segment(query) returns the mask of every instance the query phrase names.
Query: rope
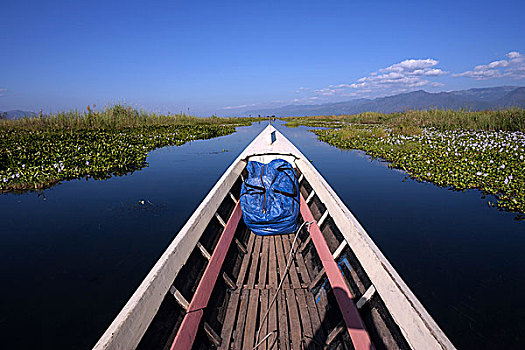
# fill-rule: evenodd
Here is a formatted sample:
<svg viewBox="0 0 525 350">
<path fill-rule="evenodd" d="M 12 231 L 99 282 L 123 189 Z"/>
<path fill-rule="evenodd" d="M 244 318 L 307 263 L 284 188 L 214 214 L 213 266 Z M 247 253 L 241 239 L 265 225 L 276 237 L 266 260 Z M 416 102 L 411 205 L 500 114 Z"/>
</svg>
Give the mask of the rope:
<svg viewBox="0 0 525 350">
<path fill-rule="evenodd" d="M 289 271 L 289 269 L 293 260 L 294 251 L 294 247 L 298 238 L 300 232 L 305 225 L 307 226 L 307 230 L 309 231 L 310 225 L 315 221 L 304 221 L 296 232 L 295 237 L 291 246 L 288 259 L 284 274 L 282 276 L 279 284 L 274 296 L 267 309 L 263 318 L 260 323 L 260 325 L 256 333 L 256 344 L 252 350 L 256 349 L 270 336 L 274 333 L 278 334 L 278 330 L 273 330 L 269 333 L 260 341 L 258 341 L 261 328 L 265 321 L 268 315 L 270 310 L 274 303 L 285 279 Z M 271 343 L 273 344 L 276 339 Z"/>
</svg>

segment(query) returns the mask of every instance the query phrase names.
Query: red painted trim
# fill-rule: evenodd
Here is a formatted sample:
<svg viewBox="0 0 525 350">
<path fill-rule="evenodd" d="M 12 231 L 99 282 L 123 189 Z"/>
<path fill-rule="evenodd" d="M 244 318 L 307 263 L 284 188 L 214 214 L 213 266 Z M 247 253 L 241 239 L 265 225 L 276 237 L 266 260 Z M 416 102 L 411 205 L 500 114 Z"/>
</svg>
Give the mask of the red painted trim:
<svg viewBox="0 0 525 350">
<path fill-rule="evenodd" d="M 171 350 L 180 349 L 190 349 L 195 339 L 196 334 L 203 314 L 203 310 L 207 305 L 223 263 L 230 246 L 242 214 L 239 201 L 235 207 L 231 216 L 227 223 L 207 266 L 188 308 L 187 312 L 172 344 Z"/>
<path fill-rule="evenodd" d="M 360 316 L 357 308 L 352 299 L 354 298 L 345 281 L 337 264 L 334 260 L 332 255 L 322 233 L 307 204 L 301 194 L 300 203 L 300 210 L 304 221 L 313 221 L 309 228 L 309 232 L 313 242 L 324 268 L 342 314 L 349 334 L 356 350 L 369 350 L 374 348 Z"/>
</svg>

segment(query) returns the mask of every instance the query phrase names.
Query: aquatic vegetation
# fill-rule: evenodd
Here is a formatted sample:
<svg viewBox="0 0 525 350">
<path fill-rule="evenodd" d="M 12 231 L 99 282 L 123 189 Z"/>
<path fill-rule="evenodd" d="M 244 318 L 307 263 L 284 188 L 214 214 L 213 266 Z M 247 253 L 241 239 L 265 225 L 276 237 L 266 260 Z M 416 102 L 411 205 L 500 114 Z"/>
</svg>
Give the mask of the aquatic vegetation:
<svg viewBox="0 0 525 350">
<path fill-rule="evenodd" d="M 491 203 L 501 209 L 525 214 L 525 134 L 521 131 L 501 131 L 467 130 L 461 129 L 443 130 L 433 127 L 425 127 L 404 132 L 403 128 L 373 125 L 351 125 L 340 128 L 312 130 L 320 140 L 342 149 L 361 149 L 374 158 L 380 158 L 390 162 L 389 166 L 401 169 L 416 180 L 431 182 L 440 186 L 446 186 L 457 190 L 478 189 L 497 198 L 497 203 Z"/>
<path fill-rule="evenodd" d="M 363 124 L 377 124 L 404 127 L 432 127 L 442 130 L 458 129 L 475 130 L 490 130 L 525 131 L 525 109 L 519 108 L 511 108 L 503 110 L 472 111 L 464 110 L 409 110 L 402 112 L 387 114 L 373 112 L 369 112 L 353 115 L 324 116 L 306 117 L 294 117 L 280 118 L 288 123 L 286 125 L 295 126 L 302 125 L 316 127 L 337 127 L 354 123 Z"/>
<path fill-rule="evenodd" d="M 9 121 L 3 120 L 0 124 L 0 191 L 31 190 L 46 188 L 60 181 L 85 177 L 108 178 L 114 175 L 120 175 L 146 167 L 147 152 L 160 147 L 183 144 L 189 141 L 200 139 L 208 139 L 233 133 L 237 125 L 250 125 L 252 120 L 241 118 L 200 118 L 181 116 L 167 116 L 147 114 L 122 106 L 116 106 L 103 112 L 94 112 L 88 109 L 87 113 L 70 112 L 47 117 Z"/>
</svg>

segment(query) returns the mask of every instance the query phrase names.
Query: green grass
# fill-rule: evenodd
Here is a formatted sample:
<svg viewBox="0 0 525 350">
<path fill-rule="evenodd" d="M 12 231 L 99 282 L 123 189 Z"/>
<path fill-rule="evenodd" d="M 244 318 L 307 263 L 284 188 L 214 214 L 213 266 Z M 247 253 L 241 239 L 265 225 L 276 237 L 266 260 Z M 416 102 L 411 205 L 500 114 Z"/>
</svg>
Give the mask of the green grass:
<svg viewBox="0 0 525 350">
<path fill-rule="evenodd" d="M 69 131 L 78 130 L 118 130 L 124 128 L 136 128 L 156 126 L 207 125 L 249 125 L 260 118 L 223 118 L 215 117 L 203 118 L 188 116 L 184 114 L 177 115 L 149 113 L 121 105 L 116 105 L 110 108 L 105 108 L 104 111 L 94 111 L 88 106 L 85 112 L 77 111 L 62 112 L 49 116 L 42 116 L 35 118 L 25 118 L 18 120 L 10 120 L 0 119 L 0 129 L 7 130 L 45 131 L 60 130 L 65 130 Z"/>
<path fill-rule="evenodd" d="M 199 118 L 182 115 L 162 115 L 141 112 L 125 106 L 119 105 L 97 112 L 88 108 L 84 114 L 77 111 L 61 113 L 48 117 L 16 120 L 0 120 L 0 192 L 43 189 L 61 181 L 85 177 L 106 178 L 116 175 L 121 175 L 146 167 L 147 152 L 160 147 L 183 144 L 189 141 L 200 139 L 207 139 L 234 133 L 236 126 L 249 125 L 257 118 Z"/>
</svg>

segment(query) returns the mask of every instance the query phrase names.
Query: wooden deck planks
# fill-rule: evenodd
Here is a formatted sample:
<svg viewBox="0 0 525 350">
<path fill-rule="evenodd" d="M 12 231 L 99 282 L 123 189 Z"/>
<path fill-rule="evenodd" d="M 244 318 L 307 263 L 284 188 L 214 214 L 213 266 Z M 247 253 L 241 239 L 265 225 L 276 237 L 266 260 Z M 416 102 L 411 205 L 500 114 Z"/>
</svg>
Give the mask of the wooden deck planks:
<svg viewBox="0 0 525 350">
<path fill-rule="evenodd" d="M 280 290 L 278 293 L 277 303 L 278 305 L 278 312 L 279 318 L 278 316 L 279 345 L 278 349 L 290 349 L 290 340 L 288 330 L 288 316 L 286 302 L 286 297 L 284 291 Z"/>
<path fill-rule="evenodd" d="M 318 307 L 313 294 L 306 290 L 305 289 L 304 293 L 309 316 L 310 316 L 310 320 L 312 328 L 313 335 L 315 340 L 322 343 L 325 338 L 325 333 L 322 324 Z"/>
<path fill-rule="evenodd" d="M 251 259 L 253 248 L 253 247 L 255 240 L 255 235 L 251 233 L 250 233 L 248 242 L 247 247 L 247 254 L 245 255 L 240 268 L 239 273 L 236 284 L 238 288 L 242 288 L 247 270 Z"/>
<path fill-rule="evenodd" d="M 234 329 L 233 346 L 232 348 L 236 350 L 241 350 L 242 348 L 245 323 L 247 314 L 245 310 L 246 310 L 250 293 L 250 290 L 244 289 L 241 293 L 241 299 L 239 307 L 238 316 L 235 328 Z"/>
<path fill-rule="evenodd" d="M 245 288 L 253 288 L 258 274 L 257 273 L 259 265 L 260 259 L 260 250 L 262 241 L 262 237 L 260 236 L 256 236 L 255 240 L 255 244 L 251 257 L 250 271 L 249 272 L 247 284 Z"/>
<path fill-rule="evenodd" d="M 301 339 L 302 337 L 301 322 L 297 305 L 297 301 L 294 289 L 288 289 L 284 291 L 286 296 L 286 302 L 288 310 L 289 321 L 290 325 L 290 334 L 292 345 L 292 349 L 301 349 Z"/>
<path fill-rule="evenodd" d="M 242 262 L 236 284 L 238 289 L 232 293 L 228 306 L 221 334 L 222 342 L 221 349 L 228 349 L 230 344 L 233 332 L 235 328 L 235 321 L 237 318 L 239 302 L 241 298 L 240 290 L 243 285 L 245 277 L 251 257 L 255 240 L 255 235 L 250 234 L 247 246 L 247 254 L 245 254 Z"/>
<path fill-rule="evenodd" d="M 284 254 L 281 236 L 274 236 L 275 240 L 276 257 L 277 257 L 279 276 L 279 282 L 283 279 L 282 288 L 285 289 L 289 289 L 290 285 L 289 275 L 285 276 L 286 267 L 286 258 Z M 284 279 L 283 278 L 285 275 Z"/>
<path fill-rule="evenodd" d="M 266 289 L 268 267 L 269 253 L 269 247 L 270 239 L 264 238 L 262 241 L 261 255 L 260 260 L 259 275 L 258 282 L 257 284 L 259 289 Z"/>
<path fill-rule="evenodd" d="M 324 341 L 325 331 L 322 327 L 315 296 L 306 287 L 310 279 L 302 255 L 297 252 L 284 279 L 281 290 L 277 292 L 277 287 L 284 274 L 294 235 L 268 236 L 256 236 L 251 232 L 247 246 L 247 252 L 241 265 L 240 272 L 237 283 L 238 289 L 231 295 L 221 336 L 223 340 L 220 349 L 229 349 L 231 343 L 233 349 L 251 349 L 259 342 L 269 334 L 268 338 L 256 349 L 283 349 L 294 349 L 313 348 Z M 277 293 L 276 300 L 269 310 L 270 302 Z M 264 321 L 263 317 L 268 309 L 268 315 Z M 260 328 L 258 340 L 256 332 Z M 294 250 L 298 249 L 297 245 Z"/>
<path fill-rule="evenodd" d="M 295 264 L 295 257 L 292 256 L 292 260 L 290 264 L 289 275 L 292 283 L 292 287 L 295 288 L 301 288 L 301 284 L 298 275 Z M 282 236 L 282 241 L 285 257 L 287 259 L 288 259 L 290 255 L 290 251 L 292 242 L 290 240 L 292 236 L 293 235 L 285 235 L 287 236 Z M 294 251 L 296 248 L 298 247 L 294 247 Z"/>
<path fill-rule="evenodd" d="M 268 306 L 269 300 L 268 301 L 269 294 L 269 290 L 263 288 L 260 292 L 260 299 L 259 328 L 260 328 L 259 337 L 256 333 L 256 338 L 255 340 L 256 344 L 262 340 L 269 332 L 268 327 L 269 313 L 264 320 Z M 266 350 L 268 347 L 268 340 L 265 340 L 257 349 Z"/>
<path fill-rule="evenodd" d="M 304 282 L 307 286 L 311 281 L 311 280 L 302 255 L 299 251 L 295 255 L 295 257 L 297 264 L 298 271 L 301 277 L 302 282 Z"/>
<path fill-rule="evenodd" d="M 237 311 L 240 299 L 240 291 L 236 289 L 232 294 L 229 300 L 225 318 L 221 334 L 222 342 L 220 349 L 228 349 L 231 341 L 237 314 Z"/>
<path fill-rule="evenodd" d="M 268 337 L 268 349 L 272 349 L 272 344 L 277 341 L 278 337 L 278 331 L 279 329 L 277 317 L 278 313 L 278 304 L 276 299 L 272 305 L 267 305 L 270 307 L 268 319 L 268 332 L 273 332 L 272 336 Z M 272 301 L 276 293 L 276 289 L 269 289 L 268 302 L 269 303 Z"/>
<path fill-rule="evenodd" d="M 310 344 L 312 341 L 314 334 L 313 335 L 312 323 L 307 302 L 306 300 L 305 291 L 302 289 L 295 289 L 295 295 L 300 312 L 300 318 L 302 329 L 302 333 L 303 337 L 302 339 L 306 344 Z"/>
<path fill-rule="evenodd" d="M 272 289 L 276 289 L 278 286 L 279 281 L 278 278 L 277 263 L 275 245 L 275 237 L 270 235 L 267 239 L 269 243 L 269 255 L 268 272 L 269 288 Z"/>
<path fill-rule="evenodd" d="M 259 289 L 250 289 L 250 293 L 245 325 L 244 334 L 243 345 L 243 349 L 253 349 L 255 338 L 255 334 L 257 330 L 257 316 L 259 305 Z M 239 311 L 242 312 L 242 310 Z"/>
</svg>

